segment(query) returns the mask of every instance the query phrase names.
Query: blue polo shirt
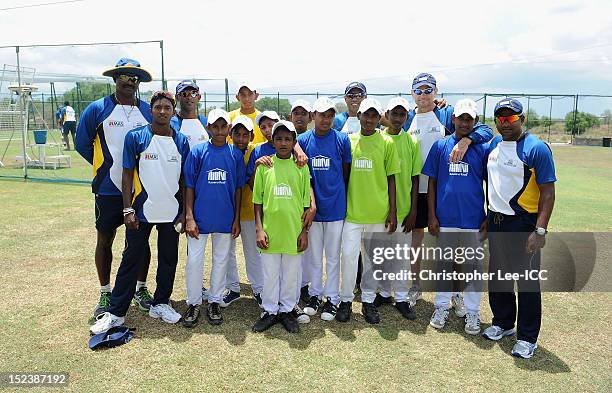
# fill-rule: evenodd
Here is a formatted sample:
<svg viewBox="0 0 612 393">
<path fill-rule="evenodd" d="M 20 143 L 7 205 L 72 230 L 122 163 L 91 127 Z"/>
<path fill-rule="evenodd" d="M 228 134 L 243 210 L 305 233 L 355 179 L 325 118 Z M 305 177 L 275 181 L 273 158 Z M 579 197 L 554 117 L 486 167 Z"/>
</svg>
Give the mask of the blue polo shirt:
<svg viewBox="0 0 612 393">
<path fill-rule="evenodd" d="M 249 158 L 246 171 L 246 178 L 249 179 L 252 177 L 255 171 L 255 161 L 263 156 L 267 156 L 276 154 L 276 150 L 271 142 L 266 142 L 256 146 L 253 150 Z"/>
<path fill-rule="evenodd" d="M 450 154 L 460 139 L 454 134 L 446 138 L 439 140 L 433 144 L 425 162 L 422 173 L 437 180 L 436 189 L 436 214 L 441 227 L 467 229 L 478 229 L 485 218 L 483 181 L 486 176 L 486 160 L 488 144 L 470 145 L 462 160 L 455 164 L 449 161 Z"/>
<path fill-rule="evenodd" d="M 346 191 L 343 179 L 343 164 L 351 164 L 351 147 L 348 135 L 331 128 L 325 136 L 318 136 L 313 129 L 298 136 L 298 143 L 309 159 L 308 164 L 313 185 L 317 210 L 314 220 L 320 222 L 328 222 L 342 220 L 346 217 Z"/>
</svg>

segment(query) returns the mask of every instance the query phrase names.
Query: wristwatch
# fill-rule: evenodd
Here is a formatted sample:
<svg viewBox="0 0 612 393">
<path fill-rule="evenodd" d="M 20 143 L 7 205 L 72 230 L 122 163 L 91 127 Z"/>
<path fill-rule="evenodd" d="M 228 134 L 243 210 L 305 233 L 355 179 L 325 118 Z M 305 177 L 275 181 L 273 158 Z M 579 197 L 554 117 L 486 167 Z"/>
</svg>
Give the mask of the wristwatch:
<svg viewBox="0 0 612 393">
<path fill-rule="evenodd" d="M 541 236 L 545 236 L 548 232 L 546 228 L 540 227 L 536 227 L 535 232 L 537 235 Z"/>
</svg>

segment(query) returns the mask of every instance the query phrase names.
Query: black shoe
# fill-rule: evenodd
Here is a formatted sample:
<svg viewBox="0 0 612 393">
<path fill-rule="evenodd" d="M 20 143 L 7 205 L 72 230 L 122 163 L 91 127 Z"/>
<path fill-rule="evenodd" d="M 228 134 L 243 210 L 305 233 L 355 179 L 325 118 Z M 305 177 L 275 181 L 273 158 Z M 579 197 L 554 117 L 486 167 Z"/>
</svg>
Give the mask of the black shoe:
<svg viewBox="0 0 612 393">
<path fill-rule="evenodd" d="M 182 318 L 183 320 L 183 326 L 189 328 L 194 327 L 198 322 L 200 314 L 200 306 L 198 305 L 189 305 L 187 310 L 183 316 Z"/>
<path fill-rule="evenodd" d="M 377 293 L 373 303 L 376 307 L 379 307 L 385 304 L 391 304 L 391 306 L 394 302 L 394 300 L 392 296 L 385 297 L 383 296 L 379 293 Z"/>
<path fill-rule="evenodd" d="M 367 322 L 371 324 L 378 324 L 380 321 L 380 317 L 377 309 L 374 303 L 369 303 L 363 302 L 362 305 L 362 314 L 363 314 L 366 321 Z"/>
<path fill-rule="evenodd" d="M 352 311 L 352 302 L 341 302 L 339 305 L 335 318 L 338 322 L 346 322 L 350 320 L 350 318 Z"/>
<path fill-rule="evenodd" d="M 312 316 L 316 314 L 321 305 L 321 302 L 318 296 L 311 296 L 308 301 L 305 307 L 304 306 L 304 311 L 307 315 Z"/>
<path fill-rule="evenodd" d="M 261 294 L 256 294 L 255 293 L 254 298 L 256 301 L 259 307 L 262 308 L 262 301 Z"/>
<path fill-rule="evenodd" d="M 416 315 L 415 311 L 411 308 L 408 302 L 396 302 L 395 306 L 398 311 L 400 312 L 403 317 L 409 320 L 414 320 L 416 319 Z"/>
<path fill-rule="evenodd" d="M 309 293 L 309 289 L 308 285 L 306 285 L 300 289 L 300 300 L 305 304 L 307 304 L 310 298 Z"/>
<path fill-rule="evenodd" d="M 332 303 L 330 298 L 328 297 L 322 308 L 321 315 L 321 319 L 325 321 L 330 321 L 334 319 L 337 313 L 337 307 Z"/>
<path fill-rule="evenodd" d="M 213 325 L 220 325 L 223 321 L 223 319 L 219 303 L 209 303 L 207 309 L 207 315 L 209 323 Z"/>
<path fill-rule="evenodd" d="M 278 322 L 277 317 L 276 315 L 269 314 L 268 312 L 264 312 L 261 316 L 259 320 L 253 325 L 252 330 L 255 332 L 262 332 L 268 329 L 272 326 Z"/>
<path fill-rule="evenodd" d="M 298 321 L 294 318 L 292 314 L 287 312 L 284 312 L 279 314 L 280 323 L 281 323 L 286 330 L 290 333 L 298 333 L 299 331 Z"/>
</svg>

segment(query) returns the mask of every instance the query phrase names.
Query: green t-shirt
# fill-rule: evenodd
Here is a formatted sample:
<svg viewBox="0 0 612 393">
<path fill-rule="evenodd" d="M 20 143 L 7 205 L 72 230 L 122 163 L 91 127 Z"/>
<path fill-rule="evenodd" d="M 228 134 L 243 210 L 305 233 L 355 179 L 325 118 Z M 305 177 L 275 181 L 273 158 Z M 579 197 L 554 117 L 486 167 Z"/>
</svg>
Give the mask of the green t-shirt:
<svg viewBox="0 0 612 393">
<path fill-rule="evenodd" d="M 398 225 L 401 225 L 406 216 L 410 213 L 411 207 L 412 176 L 416 176 L 421 173 L 422 165 L 422 159 L 419 144 L 413 136 L 403 130 L 397 135 L 388 134 L 388 128 L 384 128 L 383 134 L 391 138 L 395 145 L 400 161 L 400 173 L 395 175 L 396 187 L 396 197 Z"/>
<path fill-rule="evenodd" d="M 310 206 L 310 176 L 308 166 L 299 168 L 292 158 L 286 159 L 280 159 L 276 155 L 272 158 L 273 166 L 269 168 L 261 165 L 257 168 L 254 179 L 253 198 L 253 203 L 263 205 L 263 228 L 268 236 L 269 246 L 267 250 L 260 249 L 261 253 L 280 254 L 299 254 L 297 250 L 297 241 L 302 229 L 302 216 L 305 208 Z"/>
<path fill-rule="evenodd" d="M 348 187 L 346 220 L 353 223 L 362 224 L 380 224 L 385 222 L 389 209 L 387 176 L 393 175 L 400 172 L 400 164 L 395 145 L 392 139 L 378 131 L 368 137 L 359 133 L 349 134 L 352 156 L 351 169 Z"/>
</svg>

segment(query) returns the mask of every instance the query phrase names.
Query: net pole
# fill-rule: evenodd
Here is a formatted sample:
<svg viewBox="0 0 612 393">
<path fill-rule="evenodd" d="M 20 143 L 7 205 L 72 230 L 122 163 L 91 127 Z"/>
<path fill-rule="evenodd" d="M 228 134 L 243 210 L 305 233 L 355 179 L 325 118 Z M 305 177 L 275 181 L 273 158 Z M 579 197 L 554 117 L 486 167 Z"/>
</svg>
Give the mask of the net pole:
<svg viewBox="0 0 612 393">
<path fill-rule="evenodd" d="M 17 70 L 18 82 L 18 86 L 21 104 L 20 112 L 23 127 L 22 128 L 22 150 L 24 170 L 24 179 L 27 179 L 28 174 L 27 171 L 26 145 L 27 127 L 27 123 L 25 120 L 25 95 L 23 94 L 21 82 L 20 61 L 19 46 L 15 46 L 16 52 Z"/>
</svg>

